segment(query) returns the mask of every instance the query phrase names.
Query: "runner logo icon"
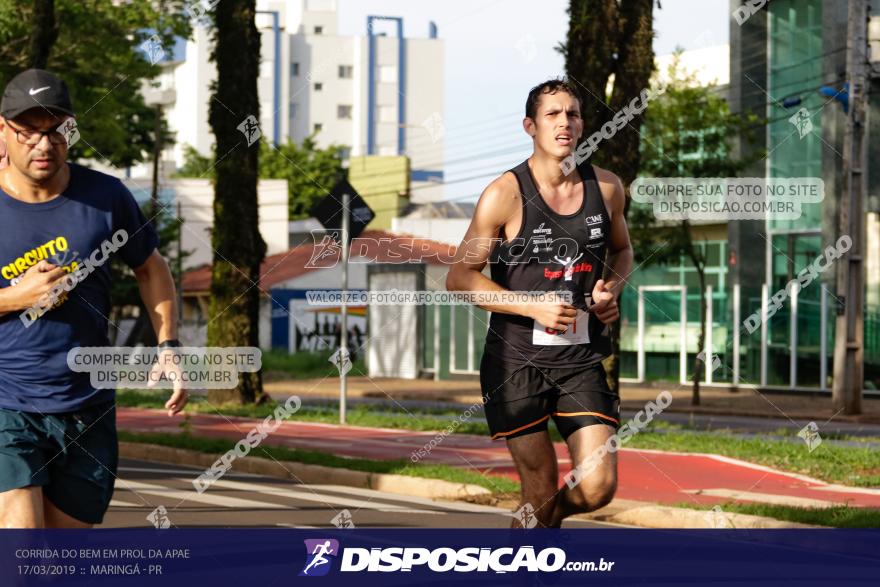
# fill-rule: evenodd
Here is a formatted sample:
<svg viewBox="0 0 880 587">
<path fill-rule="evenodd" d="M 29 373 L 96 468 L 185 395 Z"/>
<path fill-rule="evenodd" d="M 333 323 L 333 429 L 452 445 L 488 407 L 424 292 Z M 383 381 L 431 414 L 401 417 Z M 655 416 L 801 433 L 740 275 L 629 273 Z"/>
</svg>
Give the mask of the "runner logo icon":
<svg viewBox="0 0 880 587">
<path fill-rule="evenodd" d="M 336 557 L 339 552 L 339 544 L 337 540 L 333 539 L 304 539 L 307 556 L 306 563 L 299 576 L 306 576 L 310 577 L 327 575 L 331 567 L 331 557 Z"/>
</svg>

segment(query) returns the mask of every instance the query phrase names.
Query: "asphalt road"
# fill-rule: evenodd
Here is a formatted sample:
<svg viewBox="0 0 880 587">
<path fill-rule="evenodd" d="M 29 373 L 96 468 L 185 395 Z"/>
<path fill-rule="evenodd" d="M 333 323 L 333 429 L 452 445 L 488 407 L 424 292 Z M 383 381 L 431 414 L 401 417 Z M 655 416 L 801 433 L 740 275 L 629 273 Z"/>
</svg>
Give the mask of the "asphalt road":
<svg viewBox="0 0 880 587">
<path fill-rule="evenodd" d="M 356 527 L 469 528 L 504 528 L 510 526 L 511 513 L 504 509 L 465 503 L 432 500 L 364 489 L 332 485 L 305 485 L 279 479 L 229 472 L 201 494 L 195 491 L 192 482 L 204 469 L 123 459 L 120 463 L 114 496 L 102 527 L 151 527 L 156 522 L 173 527 L 249 527 L 330 528 L 347 519 Z M 574 528 L 599 527 L 620 527 L 620 525 L 570 519 L 563 525 Z"/>
</svg>

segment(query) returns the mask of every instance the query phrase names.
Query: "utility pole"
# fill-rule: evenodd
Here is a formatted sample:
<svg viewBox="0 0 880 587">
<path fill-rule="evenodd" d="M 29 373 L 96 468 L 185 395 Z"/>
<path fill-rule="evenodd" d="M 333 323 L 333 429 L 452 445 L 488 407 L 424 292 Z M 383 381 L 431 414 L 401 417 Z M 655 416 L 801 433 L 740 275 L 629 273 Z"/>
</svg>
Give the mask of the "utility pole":
<svg viewBox="0 0 880 587">
<path fill-rule="evenodd" d="M 342 249 L 341 253 L 342 265 L 341 333 L 339 353 L 340 391 L 340 424 L 345 425 L 347 421 L 347 363 L 349 359 L 348 344 L 347 302 L 349 243 L 348 237 L 350 230 L 350 194 L 346 191 L 342 196 L 342 222 L 341 233 Z"/>
<path fill-rule="evenodd" d="M 865 204 L 867 188 L 867 128 L 866 124 L 868 77 L 867 36 L 868 14 L 868 0 L 851 0 L 848 4 L 847 56 L 846 67 L 849 84 L 849 110 L 845 129 L 843 155 L 844 163 L 844 189 L 839 203 L 838 238 L 846 234 L 852 239 L 852 246 L 845 258 L 837 262 L 836 291 L 838 299 L 834 355 L 832 401 L 834 410 L 841 410 L 848 415 L 861 413 L 864 373 L 864 349 L 863 336 L 864 302 Z"/>
</svg>

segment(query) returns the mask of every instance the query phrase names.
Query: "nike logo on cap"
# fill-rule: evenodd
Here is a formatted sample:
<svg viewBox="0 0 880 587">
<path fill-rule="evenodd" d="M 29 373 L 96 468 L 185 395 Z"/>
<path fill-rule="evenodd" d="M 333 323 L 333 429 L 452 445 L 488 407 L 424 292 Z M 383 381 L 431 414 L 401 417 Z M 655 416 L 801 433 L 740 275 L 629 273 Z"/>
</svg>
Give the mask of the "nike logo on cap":
<svg viewBox="0 0 880 587">
<path fill-rule="evenodd" d="M 50 89 L 50 86 L 46 86 L 41 88 L 36 89 L 32 88 L 29 91 L 29 96 L 33 96 L 39 93 L 48 89 Z"/>
</svg>

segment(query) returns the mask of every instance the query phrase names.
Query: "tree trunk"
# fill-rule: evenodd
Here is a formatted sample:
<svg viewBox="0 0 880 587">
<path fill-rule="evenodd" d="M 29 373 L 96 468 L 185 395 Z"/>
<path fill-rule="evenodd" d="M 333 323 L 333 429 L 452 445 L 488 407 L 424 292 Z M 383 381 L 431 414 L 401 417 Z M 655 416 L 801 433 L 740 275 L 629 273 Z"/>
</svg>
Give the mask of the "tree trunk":
<svg viewBox="0 0 880 587">
<path fill-rule="evenodd" d="M 707 357 L 703 355 L 704 359 L 700 360 L 700 355 L 704 350 L 706 338 L 706 328 L 705 319 L 707 312 L 707 308 L 705 280 L 705 276 L 702 268 L 697 268 L 700 286 L 700 333 L 698 338 L 697 355 L 695 359 L 694 367 L 692 393 L 692 399 L 691 404 L 694 406 L 700 406 L 700 375 L 706 360 L 711 361 L 711 357 Z"/>
<path fill-rule="evenodd" d="M 614 114 L 608 110 L 606 89 L 609 78 L 614 69 L 614 56 L 617 51 L 619 20 L 618 4 L 616 0 L 570 0 L 569 9 L 569 29 L 566 41 L 561 50 L 564 56 L 567 75 L 580 92 L 582 103 L 581 114 L 584 124 L 584 134 L 588 135 L 597 129 Z M 601 161 L 602 149 L 593 156 Z"/>
<path fill-rule="evenodd" d="M 54 0 L 33 0 L 33 15 L 28 56 L 28 68 L 46 69 L 51 51 L 58 35 L 58 29 L 55 21 L 54 6 Z"/>
<path fill-rule="evenodd" d="M 569 11 L 570 24 L 567 39 L 561 50 L 565 57 L 567 74 L 580 91 L 583 102 L 584 139 L 597 130 L 649 86 L 654 64 L 652 19 L 654 0 L 570 0 Z M 630 123 L 610 139 L 602 141 L 590 162 L 607 168 L 618 175 L 626 189 L 637 176 L 640 164 L 639 144 L 642 116 L 636 116 Z M 620 364 L 620 320 L 611 327 L 612 354 L 604 361 L 609 387 L 614 391 L 619 391 Z M 614 83 L 610 98 L 605 94 L 610 75 L 614 73 Z M 629 210 L 628 194 L 623 217 Z M 618 280 L 625 276 L 612 276 Z"/>
<path fill-rule="evenodd" d="M 692 406 L 700 406 L 700 375 L 706 360 L 712 361 L 711 357 L 704 356 L 702 361 L 699 353 L 703 353 L 707 334 L 706 325 L 707 308 L 705 274 L 705 256 L 698 253 L 691 236 L 690 227 L 688 220 L 683 220 L 681 226 L 682 238 L 691 261 L 698 275 L 699 287 L 700 311 L 699 315 L 700 327 L 696 354 L 694 365 L 692 389 Z M 681 319 L 687 320 L 686 316 Z"/>
<path fill-rule="evenodd" d="M 249 142 L 257 135 L 238 130 L 239 125 L 260 119 L 257 83 L 260 59 L 260 37 L 255 24 L 255 0 L 221 0 L 216 6 L 212 58 L 217 68 L 217 78 L 213 85 L 214 95 L 210 103 L 209 121 L 216 139 L 217 164 L 215 170 L 214 226 L 212 232 L 213 259 L 208 331 L 208 345 L 213 346 L 233 347 L 240 346 L 257 347 L 259 343 L 258 326 L 260 295 L 259 274 L 266 247 L 258 229 L 257 185 L 259 141 Z M 261 373 L 240 373 L 236 389 L 209 391 L 209 401 L 216 402 L 259 403 L 267 399 L 263 392 Z"/>
</svg>

